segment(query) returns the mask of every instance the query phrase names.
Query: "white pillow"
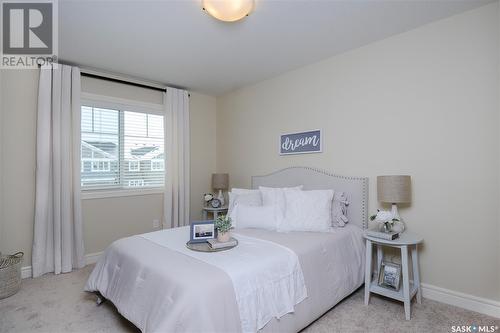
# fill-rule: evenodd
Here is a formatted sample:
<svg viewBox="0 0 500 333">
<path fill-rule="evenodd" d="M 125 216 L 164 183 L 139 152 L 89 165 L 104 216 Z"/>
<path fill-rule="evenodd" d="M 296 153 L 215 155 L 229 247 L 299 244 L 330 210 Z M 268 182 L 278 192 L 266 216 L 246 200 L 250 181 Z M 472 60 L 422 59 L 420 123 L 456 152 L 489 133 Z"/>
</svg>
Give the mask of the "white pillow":
<svg viewBox="0 0 500 333">
<path fill-rule="evenodd" d="M 260 186 L 259 189 L 262 196 L 262 202 L 264 206 L 268 206 L 275 205 L 276 207 L 276 218 L 278 223 L 284 216 L 286 208 L 286 203 L 284 193 L 286 191 L 301 191 L 304 185 L 300 185 L 300 186 L 284 188 L 278 188 L 266 187 Z"/>
<path fill-rule="evenodd" d="M 247 206 L 243 204 L 238 204 L 235 208 L 233 213 L 237 221 L 237 228 L 257 228 L 271 230 L 276 230 L 277 227 L 275 217 L 275 212 L 276 206 Z"/>
<path fill-rule="evenodd" d="M 284 191 L 286 203 L 286 209 L 284 218 L 278 224 L 278 231 L 309 231 L 324 232 L 332 230 L 332 205 L 334 194 L 334 190 L 313 190 L 311 191 Z"/>
<path fill-rule="evenodd" d="M 262 199 L 261 194 L 259 190 L 253 190 L 233 189 L 233 191 L 228 193 L 229 197 L 228 212 L 228 216 L 232 218 L 234 222 L 236 220 L 233 213 L 234 209 L 237 204 L 243 204 L 249 206 L 262 206 Z"/>
<path fill-rule="evenodd" d="M 255 193 L 260 191 L 257 189 L 252 189 L 236 188 L 232 188 L 231 192 L 235 194 L 250 194 Z"/>
</svg>

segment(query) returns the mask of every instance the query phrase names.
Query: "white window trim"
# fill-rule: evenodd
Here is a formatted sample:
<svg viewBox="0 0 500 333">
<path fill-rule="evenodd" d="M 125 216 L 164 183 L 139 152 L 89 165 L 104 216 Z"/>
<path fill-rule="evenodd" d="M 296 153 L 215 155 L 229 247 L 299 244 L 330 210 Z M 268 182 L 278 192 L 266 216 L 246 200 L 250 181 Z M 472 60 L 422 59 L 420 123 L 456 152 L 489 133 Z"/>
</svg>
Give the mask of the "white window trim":
<svg viewBox="0 0 500 333">
<path fill-rule="evenodd" d="M 160 104 L 150 103 L 96 94 L 82 92 L 80 104 L 82 106 L 89 106 L 97 108 L 107 108 L 117 110 L 122 110 L 160 115 L 165 116 L 164 106 Z M 81 188 L 82 200 L 118 197 L 135 196 L 159 194 L 163 194 L 165 190 L 164 186 L 154 187 L 136 187 L 129 188 L 121 186 L 105 186 L 101 188 Z"/>
<path fill-rule="evenodd" d="M 101 199 L 105 198 L 122 197 L 134 196 L 153 195 L 164 194 L 164 187 L 159 188 L 145 188 L 121 189 L 123 188 L 112 190 L 95 190 L 91 189 L 87 190 L 82 190 L 82 200 Z"/>
</svg>

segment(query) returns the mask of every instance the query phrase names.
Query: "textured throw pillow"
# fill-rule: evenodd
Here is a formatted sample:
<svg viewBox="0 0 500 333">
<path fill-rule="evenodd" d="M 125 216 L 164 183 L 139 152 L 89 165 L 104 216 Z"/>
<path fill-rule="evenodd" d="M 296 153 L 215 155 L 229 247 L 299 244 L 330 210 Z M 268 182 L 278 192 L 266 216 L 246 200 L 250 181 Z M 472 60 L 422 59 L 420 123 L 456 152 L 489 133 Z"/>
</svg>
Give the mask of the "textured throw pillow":
<svg viewBox="0 0 500 333">
<path fill-rule="evenodd" d="M 347 195 L 343 192 L 335 192 L 334 195 L 332 209 L 332 218 L 333 226 L 338 227 L 344 227 L 348 223 L 347 212 L 348 201 L 347 200 Z"/>
<path fill-rule="evenodd" d="M 334 194 L 334 190 L 314 190 L 310 191 L 284 191 L 286 203 L 286 209 L 284 217 L 278 224 L 278 231 L 308 231 L 323 232 L 330 231 L 332 227 L 332 206 Z"/>
<path fill-rule="evenodd" d="M 243 204 L 249 206 L 262 206 L 262 199 L 261 194 L 259 190 L 234 189 L 228 193 L 229 197 L 228 212 L 228 216 L 230 216 L 233 221 L 233 226 L 235 225 L 236 219 L 233 213 L 234 209 L 237 204 Z"/>
<path fill-rule="evenodd" d="M 275 212 L 276 206 L 249 206 L 242 204 L 237 204 L 234 209 L 234 213 L 238 228 L 255 228 L 271 230 L 276 230 L 277 228 L 275 217 Z"/>
<path fill-rule="evenodd" d="M 286 191 L 301 191 L 304 185 L 300 185 L 300 186 L 284 188 L 278 188 L 266 187 L 260 186 L 259 189 L 262 196 L 262 202 L 264 206 L 272 206 L 272 205 L 276 206 L 276 219 L 278 223 L 284 216 L 286 208 L 286 203 L 284 193 Z"/>
</svg>

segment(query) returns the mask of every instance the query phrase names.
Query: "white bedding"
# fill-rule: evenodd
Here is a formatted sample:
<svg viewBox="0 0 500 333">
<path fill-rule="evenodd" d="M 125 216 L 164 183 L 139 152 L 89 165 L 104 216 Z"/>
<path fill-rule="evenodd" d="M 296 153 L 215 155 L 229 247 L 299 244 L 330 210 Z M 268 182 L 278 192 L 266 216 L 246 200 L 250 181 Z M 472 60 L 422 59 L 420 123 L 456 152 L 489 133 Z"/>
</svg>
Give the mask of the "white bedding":
<svg viewBox="0 0 500 333">
<path fill-rule="evenodd" d="M 99 291 L 104 297 L 113 302 L 120 313 L 144 332 L 240 332 L 242 328 L 240 314 L 232 279 L 221 269 L 216 266 L 157 244 L 140 236 L 135 236 L 115 241 L 105 252 L 97 264 L 85 287 L 86 291 Z M 279 319 L 274 318 L 262 328 L 260 332 L 298 332 L 355 290 L 363 283 L 364 261 L 364 244 L 362 236 L 362 229 L 348 224 L 345 228 L 336 228 L 332 233 L 304 232 L 281 233 L 267 230 L 247 229 L 235 230 L 239 237 L 247 236 L 275 243 L 290 249 L 298 256 L 307 288 L 308 297 L 295 306 L 295 311 L 287 314 Z"/>
<path fill-rule="evenodd" d="M 192 251 L 186 248 L 185 243 L 189 236 L 189 226 L 140 235 L 144 238 L 161 246 L 183 254 L 217 267 L 223 271 L 231 278 L 236 297 L 243 332 L 255 332 L 263 327 L 273 318 L 280 318 L 284 315 L 294 311 L 294 306 L 302 301 L 307 297 L 307 293 L 303 275 L 297 255 L 287 247 L 268 241 L 235 233 L 234 235 L 240 243 L 237 247 L 227 251 L 212 253 L 208 253 Z"/>
</svg>

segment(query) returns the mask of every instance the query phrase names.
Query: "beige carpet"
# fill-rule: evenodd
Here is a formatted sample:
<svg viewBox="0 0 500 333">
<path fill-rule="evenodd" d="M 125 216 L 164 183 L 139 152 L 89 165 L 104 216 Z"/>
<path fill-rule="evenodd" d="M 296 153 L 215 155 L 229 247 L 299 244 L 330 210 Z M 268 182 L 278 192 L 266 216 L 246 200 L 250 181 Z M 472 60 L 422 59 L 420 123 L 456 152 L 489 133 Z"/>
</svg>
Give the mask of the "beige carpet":
<svg viewBox="0 0 500 333">
<path fill-rule="evenodd" d="M 57 276 L 49 274 L 41 278 L 24 280 L 21 292 L 7 299 L 0 300 L 0 332 L 41 332 L 45 333 L 72 332 L 138 332 L 137 328 L 120 316 L 111 303 L 107 302 L 101 306 L 95 305 L 95 296 L 81 291 L 93 266 L 89 266 L 79 271 Z M 412 304 L 412 321 L 405 321 L 402 303 L 393 301 L 380 297 L 372 296 L 370 305 L 366 307 L 363 303 L 363 290 L 360 289 L 331 310 L 303 331 L 307 333 L 326 332 L 451 332 L 451 325 L 487 325 L 500 326 L 500 320 L 454 307 L 424 299 L 422 305 Z"/>
</svg>

